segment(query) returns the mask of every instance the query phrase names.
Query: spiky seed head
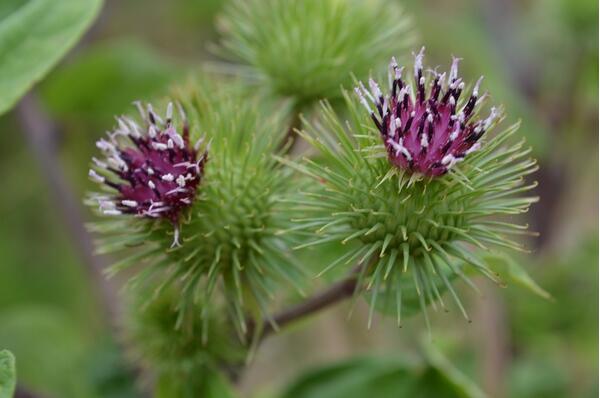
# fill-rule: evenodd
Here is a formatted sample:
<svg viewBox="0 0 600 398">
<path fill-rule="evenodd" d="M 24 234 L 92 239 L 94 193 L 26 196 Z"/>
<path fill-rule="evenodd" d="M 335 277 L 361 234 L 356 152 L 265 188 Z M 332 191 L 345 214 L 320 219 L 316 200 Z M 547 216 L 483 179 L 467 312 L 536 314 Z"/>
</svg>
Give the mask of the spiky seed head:
<svg viewBox="0 0 600 398">
<path fill-rule="evenodd" d="M 352 267 L 357 263 L 363 265 L 358 284 L 368 290 L 371 313 L 385 303 L 392 304 L 399 323 L 403 305 L 409 297 L 417 297 L 423 310 L 430 302 L 434 308 L 445 307 L 441 294 L 448 289 L 465 316 L 464 309 L 451 283 L 456 276 L 474 287 L 468 276 L 473 269 L 500 283 L 498 276 L 488 268 L 479 253 L 483 250 L 506 248 L 523 250 L 522 244 L 510 238 L 529 234 L 526 225 L 513 224 L 512 219 L 524 213 L 538 198 L 522 196 L 537 184 L 526 184 L 524 177 L 537 169 L 536 161 L 528 157 L 530 150 L 523 141 L 510 142 L 517 129 L 515 125 L 497 133 L 493 131 L 500 118 L 484 122 L 487 142 L 480 142 L 482 147 L 451 167 L 432 167 L 428 159 L 441 156 L 428 151 L 443 148 L 442 138 L 449 140 L 453 130 L 449 120 L 451 115 L 462 112 L 475 120 L 477 108 L 471 110 L 477 91 L 465 101 L 454 90 L 443 94 L 455 100 L 456 113 L 444 105 L 436 108 L 443 120 L 424 146 L 411 127 L 405 133 L 412 141 L 397 154 L 382 136 L 389 135 L 390 127 L 405 126 L 413 112 L 423 114 L 426 110 L 425 105 L 419 105 L 419 97 L 433 110 L 436 103 L 419 94 L 403 108 L 398 99 L 401 88 L 397 79 L 402 75 L 398 68 L 389 87 L 396 96 L 383 96 L 376 81 L 371 81 L 371 91 L 358 86 L 359 96 L 345 95 L 350 121 L 342 121 L 327 102 L 323 103 L 320 122 L 309 123 L 303 136 L 321 154 L 319 163 L 309 159 L 304 162 L 282 161 L 318 181 L 312 189 L 301 192 L 296 199 L 297 208 L 306 214 L 293 228 L 313 235 L 312 240 L 298 247 L 308 247 L 333 241 L 348 245 L 347 252 L 324 268 L 324 272 L 336 267 Z M 454 139 L 460 143 L 467 141 L 472 128 L 465 124 Z M 449 76 L 449 84 L 458 89 L 455 60 Z M 415 63 L 416 75 L 421 82 L 422 53 L 418 53 Z M 385 117 L 400 109 L 400 121 L 393 122 Z M 445 149 L 455 154 L 465 150 L 465 144 Z M 402 137 L 396 128 L 392 137 L 395 145 Z M 367 98 L 380 108 L 373 112 Z M 414 159 L 412 166 L 407 163 L 408 155 Z"/>
<path fill-rule="evenodd" d="M 220 20 L 220 26 L 223 36 L 221 43 L 226 57 L 246 66 L 249 70 L 248 76 L 258 77 L 257 82 L 279 95 L 293 98 L 304 105 L 322 98 L 338 98 L 340 94 L 339 87 L 351 83 L 351 73 L 360 78 L 365 77 L 374 65 L 384 64 L 392 54 L 403 52 L 413 43 L 412 23 L 400 8 L 398 2 L 386 0 L 365 1 L 361 0 L 234 0 L 226 9 Z"/>
<path fill-rule="evenodd" d="M 93 181 L 101 185 L 107 194 L 94 195 L 101 213 L 110 216 L 129 216 L 168 220 L 178 229 L 182 213 L 191 206 L 196 197 L 198 187 L 202 180 L 204 168 L 208 156 L 207 151 L 194 148 L 190 142 L 188 122 L 182 112 L 182 127 L 178 130 L 173 121 L 173 103 L 168 104 L 165 119 L 160 118 L 149 103 L 145 108 L 138 102 L 136 104 L 140 113 L 141 125 L 132 118 L 125 116 L 118 117 L 115 129 L 107 133 L 107 137 L 99 140 L 96 145 L 101 151 L 103 156 L 100 160 L 94 157 L 89 176 Z M 176 234 L 173 244 L 179 244 Z"/>
<path fill-rule="evenodd" d="M 500 112 L 493 106 L 489 116 L 484 119 L 476 117 L 483 98 L 479 93 L 482 77 L 477 81 L 470 95 L 464 102 L 462 96 L 466 84 L 458 75 L 459 58 L 453 58 L 449 73 L 439 73 L 435 70 L 424 71 L 423 63 L 425 47 L 414 56 L 414 74 L 412 84 L 409 77 L 403 80 L 402 71 L 393 58 L 390 64 L 389 73 L 390 88 L 384 95 L 375 81 L 370 80 L 370 91 L 361 83 L 354 89 L 361 102 L 369 112 L 388 154 L 388 158 L 393 165 L 410 173 L 416 173 L 426 176 L 439 176 L 447 173 L 449 169 L 480 147 L 479 140 L 500 116 Z"/>
<path fill-rule="evenodd" d="M 180 224 L 180 246 L 171 248 L 171 231 L 162 224 L 150 223 L 138 218 L 136 223 L 126 223 L 115 220 L 97 223 L 94 228 L 103 234 L 99 248 L 104 252 L 122 250 L 129 254 L 111 268 L 112 273 L 128 267 L 140 267 L 140 273 L 130 280 L 135 284 L 142 284 L 153 275 L 163 281 L 156 294 L 163 288 L 174 285 L 180 293 L 177 308 L 183 319 L 189 312 L 185 310 L 199 301 L 210 302 L 213 295 L 224 294 L 241 338 L 247 334 L 247 319 L 261 318 L 270 312 L 269 304 L 281 282 L 299 287 L 304 279 L 303 271 L 289 254 L 292 237 L 278 235 L 279 231 L 290 228 L 290 206 L 284 199 L 295 183 L 289 179 L 291 171 L 282 167 L 273 157 L 285 132 L 284 112 L 275 111 L 255 99 L 240 85 L 234 82 L 223 83 L 211 77 L 190 82 L 175 92 L 190 121 L 190 140 L 204 139 L 202 146 L 210 144 L 210 160 L 205 167 L 201 186 Z M 184 181 L 178 182 L 181 174 L 169 176 L 163 173 L 162 178 L 151 180 L 156 184 L 169 184 L 179 189 Z"/>
</svg>

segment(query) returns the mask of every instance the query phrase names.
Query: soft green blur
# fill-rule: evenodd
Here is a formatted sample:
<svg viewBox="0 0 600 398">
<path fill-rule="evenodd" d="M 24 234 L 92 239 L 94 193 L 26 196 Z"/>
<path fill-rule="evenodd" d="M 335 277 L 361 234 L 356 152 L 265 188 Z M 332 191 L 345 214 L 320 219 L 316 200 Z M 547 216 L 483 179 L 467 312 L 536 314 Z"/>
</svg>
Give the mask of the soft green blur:
<svg viewBox="0 0 600 398">
<path fill-rule="evenodd" d="M 346 322 L 347 304 L 326 312 L 310 322 L 303 322 L 263 345 L 240 384 L 245 395 L 274 398 L 302 373 L 335 360 L 347 359 L 358 354 L 384 354 L 394 360 L 420 357 L 422 345 L 433 344 L 458 368 L 490 395 L 523 398 L 596 397 L 598 392 L 598 49 L 597 3 L 593 0 L 403 0 L 404 9 L 414 17 L 419 39 L 427 48 L 428 65 L 447 65 L 452 54 L 463 58 L 462 73 L 471 82 L 484 73 L 484 88 L 492 94 L 492 102 L 504 104 L 511 120 L 523 120 L 522 131 L 534 149 L 542 168 L 536 175 L 541 202 L 529 213 L 529 224 L 542 235 L 530 242 L 533 254 L 519 257 L 519 261 L 554 299 L 546 301 L 512 285 L 499 292 L 485 280 L 479 284 L 484 297 L 465 291 L 473 324 L 464 322 L 458 311 L 434 315 L 431 340 L 427 335 L 422 317 L 413 318 L 400 330 L 389 320 L 378 320 L 371 331 L 365 329 L 366 310 L 359 303 L 351 320 Z M 3 184 L 0 217 L 0 349 L 10 349 L 17 359 L 18 384 L 49 397 L 136 397 L 134 373 L 118 349 L 118 336 L 111 335 L 90 276 L 81 261 L 13 111 L 0 118 L 0 180 Z M 85 39 L 37 88 L 43 105 L 62 128 L 58 141 L 63 168 L 79 199 L 91 185 L 87 180 L 88 160 L 95 151 L 94 142 L 115 123 L 113 115 L 126 111 L 133 100 L 163 96 L 168 84 L 182 80 L 202 62 L 214 59 L 209 47 L 218 40 L 213 21 L 225 0 L 107 0 L 99 20 Z M 322 256 L 302 254 L 317 269 Z"/>
</svg>

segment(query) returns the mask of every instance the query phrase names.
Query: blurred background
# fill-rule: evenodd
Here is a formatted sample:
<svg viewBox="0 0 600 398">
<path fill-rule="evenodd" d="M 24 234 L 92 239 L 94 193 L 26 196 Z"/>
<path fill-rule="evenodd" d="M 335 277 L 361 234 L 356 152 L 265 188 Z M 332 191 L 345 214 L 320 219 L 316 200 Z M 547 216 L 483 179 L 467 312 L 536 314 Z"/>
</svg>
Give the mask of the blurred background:
<svg viewBox="0 0 600 398">
<path fill-rule="evenodd" d="M 446 65 L 452 54 L 463 58 L 462 73 L 470 81 L 485 73 L 485 86 L 493 95 L 493 102 L 504 104 L 510 117 L 523 122 L 522 129 L 540 162 L 538 193 L 541 199 L 528 216 L 530 225 L 542 235 L 529 243 L 534 254 L 517 258 L 537 282 L 554 297 L 550 302 L 513 286 L 500 290 L 481 280 L 483 298 L 469 292 L 464 293 L 473 322 L 468 324 L 456 313 L 434 315 L 431 342 L 458 368 L 492 397 L 596 397 L 598 392 L 598 3 L 592 0 L 402 0 L 427 48 L 428 63 Z M 212 59 L 207 47 L 218 39 L 213 20 L 227 0 L 107 0 L 97 21 L 79 45 L 14 110 L 0 118 L 0 179 L 4 185 L 0 208 L 0 348 L 10 348 L 17 357 L 20 388 L 47 397 L 135 397 L 135 371 L 124 359 L 113 331 L 115 284 L 100 283 L 99 271 L 107 259 L 91 256 L 91 243 L 83 232 L 82 224 L 91 218 L 79 201 L 91 186 L 87 179 L 88 161 L 95 151 L 94 142 L 115 123 L 113 116 L 127 110 L 131 101 L 161 95 L 170 84 L 182 79 L 201 62 Z M 398 330 L 392 321 L 378 320 L 370 331 L 365 330 L 366 312 L 360 303 L 351 321 L 347 321 L 348 305 L 343 304 L 266 341 L 241 382 L 241 391 L 250 396 L 269 396 L 297 378 L 299 374 L 330 362 L 373 352 L 406 359 L 418 354 L 424 331 L 423 318 L 417 315 Z"/>
</svg>

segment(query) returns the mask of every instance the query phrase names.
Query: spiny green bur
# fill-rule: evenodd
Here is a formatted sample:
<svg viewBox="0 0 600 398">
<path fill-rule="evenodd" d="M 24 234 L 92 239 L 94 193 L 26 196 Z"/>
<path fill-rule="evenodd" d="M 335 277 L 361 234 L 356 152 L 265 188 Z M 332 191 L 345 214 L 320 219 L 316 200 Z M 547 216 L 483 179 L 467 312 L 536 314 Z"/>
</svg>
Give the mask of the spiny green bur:
<svg viewBox="0 0 600 398">
<path fill-rule="evenodd" d="M 283 167 L 273 158 L 286 130 L 281 109 L 263 109 L 240 87 L 234 83 L 224 86 L 211 82 L 197 80 L 176 91 L 176 98 L 185 111 L 189 120 L 193 141 L 204 134 L 210 143 L 202 182 L 198 187 L 198 195 L 179 226 L 181 246 L 171 248 L 173 239 L 173 227 L 170 223 L 130 217 L 124 217 L 98 223 L 94 228 L 105 235 L 99 247 L 102 251 L 109 252 L 139 245 L 138 250 L 129 251 L 131 255 L 111 267 L 111 273 L 116 273 L 124 268 L 136 266 L 140 271 L 128 281 L 133 285 L 148 283 L 157 285 L 149 299 L 159 296 L 164 288 L 175 285 L 179 292 L 176 308 L 179 314 L 176 325 L 181 328 L 187 309 L 201 302 L 210 303 L 214 294 L 222 294 L 229 304 L 228 311 L 235 319 L 240 336 L 245 336 L 247 319 L 263 317 L 268 313 L 269 302 L 280 282 L 285 281 L 299 287 L 305 276 L 289 254 L 292 236 L 280 236 L 277 232 L 290 227 L 290 206 L 282 199 L 294 186 L 290 170 Z M 156 283 L 156 274 L 160 274 L 160 283 Z"/>
<path fill-rule="evenodd" d="M 340 86 L 351 83 L 351 73 L 361 78 L 367 76 L 370 70 L 387 62 L 391 55 L 405 53 L 415 40 L 410 18 L 403 12 L 396 1 L 384 0 L 365 1 L 361 0 L 236 0 L 229 3 L 221 17 L 219 25 L 223 34 L 221 42 L 224 55 L 246 69 L 245 73 L 249 78 L 256 77 L 260 87 L 267 87 L 271 93 L 292 98 L 299 103 L 309 103 L 324 98 L 340 98 Z"/>
<path fill-rule="evenodd" d="M 279 159 L 318 181 L 317 188 L 300 192 L 295 198 L 296 210 L 303 210 L 308 216 L 297 220 L 294 229 L 312 234 L 312 240 L 298 247 L 306 247 L 331 242 L 341 242 L 348 245 L 348 252 L 324 268 L 322 273 L 336 267 L 351 267 L 358 263 L 363 265 L 358 282 L 372 292 L 367 294 L 371 306 L 370 325 L 374 308 L 381 309 L 381 300 L 395 304 L 395 314 L 400 325 L 402 302 L 415 292 L 423 311 L 429 303 L 436 309 L 438 303 L 445 308 L 441 293 L 448 290 L 467 319 L 467 315 L 452 285 L 453 277 L 459 277 L 475 288 L 467 276 L 473 269 L 502 284 L 477 253 L 497 247 L 524 251 L 521 245 L 510 239 L 510 235 L 528 235 L 527 226 L 514 224 L 504 218 L 523 214 L 538 198 L 519 196 L 537 184 L 526 185 L 524 177 L 538 169 L 535 160 L 528 158 L 529 151 L 523 140 L 510 144 L 510 138 L 517 130 L 517 124 L 489 137 L 482 149 L 468 156 L 460 165 L 442 177 L 427 177 L 409 173 L 390 165 L 378 131 L 372 128 L 368 116 L 359 110 L 355 101 L 346 96 L 349 120 L 347 124 L 337 116 L 330 105 L 324 102 L 319 122 L 309 123 L 303 136 L 318 152 L 319 160 L 305 159 L 302 163 Z"/>
</svg>

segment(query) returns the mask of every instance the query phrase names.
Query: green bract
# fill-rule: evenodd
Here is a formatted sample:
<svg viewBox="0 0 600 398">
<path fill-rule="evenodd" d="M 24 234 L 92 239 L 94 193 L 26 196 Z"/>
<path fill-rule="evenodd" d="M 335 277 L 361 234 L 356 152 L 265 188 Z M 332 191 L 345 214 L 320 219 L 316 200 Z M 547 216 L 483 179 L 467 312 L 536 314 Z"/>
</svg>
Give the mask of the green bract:
<svg viewBox="0 0 600 398">
<path fill-rule="evenodd" d="M 223 35 L 222 44 L 227 56 L 248 66 L 248 72 L 256 77 L 272 91 L 280 95 L 292 97 L 301 104 L 324 98 L 339 97 L 340 85 L 351 83 L 351 73 L 361 78 L 366 76 L 370 69 L 388 61 L 391 55 L 404 52 L 412 43 L 411 23 L 401 10 L 397 2 L 384 0 L 234 0 L 226 10 L 220 25 Z"/>
<path fill-rule="evenodd" d="M 304 247 L 337 241 L 348 245 L 348 251 L 325 268 L 323 272 L 336 267 L 362 265 L 358 283 L 371 291 L 369 298 L 371 310 L 385 308 L 392 303 L 399 322 L 403 300 L 413 300 L 417 295 L 424 311 L 427 304 L 442 303 L 442 291 L 449 290 L 463 313 L 467 316 L 451 284 L 453 277 L 457 276 L 472 285 L 466 274 L 472 268 L 500 283 L 498 276 L 489 269 L 478 252 L 494 246 L 522 250 L 521 246 L 506 236 L 528 234 L 527 227 L 514 224 L 504 218 L 524 213 L 537 198 L 520 196 L 537 184 L 526 185 L 524 177 L 537 169 L 535 160 L 530 159 L 524 141 L 510 144 L 510 139 L 517 129 L 518 124 L 494 135 L 491 131 L 481 149 L 470 155 L 443 177 L 425 177 L 397 168 L 390 163 L 379 132 L 373 124 L 368 113 L 358 108 L 357 101 L 346 96 L 350 120 L 347 124 L 337 116 L 329 104 L 323 103 L 320 121 L 308 125 L 303 137 L 319 152 L 319 161 L 306 159 L 302 162 L 282 161 L 318 181 L 320 188 L 301 193 L 295 199 L 298 210 L 302 210 L 307 214 L 294 229 L 312 234 L 312 241 L 300 246 Z"/>
<path fill-rule="evenodd" d="M 268 299 L 272 296 L 277 280 L 287 280 L 296 285 L 302 282 L 303 274 L 288 255 L 291 237 L 275 235 L 277 231 L 290 227 L 288 204 L 280 200 L 291 189 L 290 170 L 281 167 L 273 157 L 286 130 L 280 117 L 265 116 L 266 112 L 240 87 L 230 84 L 225 88 L 215 83 L 193 82 L 176 94 L 189 120 L 192 143 L 203 135 L 208 142 L 208 157 L 194 203 L 181 218 L 179 229 L 181 246 L 171 248 L 173 237 L 173 226 L 168 222 L 126 215 L 122 215 L 95 224 L 95 230 L 104 234 L 99 250 L 106 252 L 128 249 L 130 255 L 112 267 L 112 273 L 134 265 L 140 272 L 131 280 L 134 284 L 152 277 L 151 283 L 161 282 L 153 294 L 158 297 L 162 289 L 174 284 L 178 292 L 177 309 L 180 315 L 178 326 L 183 325 L 186 314 L 200 302 L 211 302 L 214 292 L 220 290 L 227 301 L 229 312 L 237 321 L 238 331 L 243 336 L 246 331 L 246 318 L 267 314 Z M 208 308 L 200 314 L 206 322 Z M 273 114 L 280 115 L 286 112 L 271 110 Z"/>
</svg>

